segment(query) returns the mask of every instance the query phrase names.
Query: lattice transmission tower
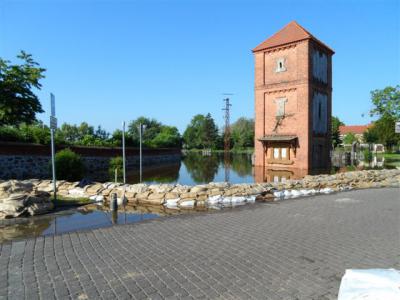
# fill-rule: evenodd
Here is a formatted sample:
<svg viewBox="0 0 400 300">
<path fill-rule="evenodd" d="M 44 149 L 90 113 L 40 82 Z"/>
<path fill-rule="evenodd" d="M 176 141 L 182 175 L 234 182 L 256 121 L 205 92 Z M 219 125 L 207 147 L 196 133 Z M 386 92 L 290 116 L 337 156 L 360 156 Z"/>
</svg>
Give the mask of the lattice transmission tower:
<svg viewBox="0 0 400 300">
<path fill-rule="evenodd" d="M 225 102 L 225 106 L 221 109 L 225 112 L 224 115 L 225 124 L 224 129 L 224 154 L 225 174 L 225 181 L 229 183 L 230 171 L 230 141 L 231 137 L 230 120 L 230 108 L 231 106 L 229 97 L 226 98 L 222 100 Z M 223 94 L 226 95 L 234 95 L 232 94 Z"/>
</svg>

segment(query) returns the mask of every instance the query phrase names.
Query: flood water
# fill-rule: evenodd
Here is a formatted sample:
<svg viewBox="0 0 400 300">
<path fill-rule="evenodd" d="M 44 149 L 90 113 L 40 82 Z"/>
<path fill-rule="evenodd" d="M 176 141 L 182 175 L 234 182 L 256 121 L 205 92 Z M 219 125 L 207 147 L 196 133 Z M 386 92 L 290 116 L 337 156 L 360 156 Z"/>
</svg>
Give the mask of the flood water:
<svg viewBox="0 0 400 300">
<path fill-rule="evenodd" d="M 215 211 L 214 209 L 202 208 L 187 210 L 170 209 L 163 206 L 139 206 L 127 205 L 119 208 L 118 212 L 110 212 L 106 206 L 93 204 L 66 210 L 62 210 L 46 215 L 24 218 L 0 220 L 0 243 L 15 240 L 92 229 L 124 224 L 129 224 L 180 214 L 198 213 L 200 211 Z M 188 153 L 183 156 L 181 161 L 177 163 L 157 166 L 144 166 L 143 181 L 148 184 L 159 183 L 177 183 L 185 185 L 193 185 L 214 182 L 246 183 L 272 181 L 276 182 L 291 179 L 298 179 L 306 174 L 293 170 L 256 168 L 252 166 L 252 154 L 231 154 L 227 160 L 222 153 L 213 153 L 209 155 L 202 155 L 202 153 Z M 333 168 L 323 173 L 333 173 L 368 168 L 392 168 L 391 161 L 388 165 L 381 157 L 374 157 L 372 162 L 366 163 L 356 158 L 349 162 L 345 157 L 339 155 L 334 157 L 332 162 Z M 139 172 L 135 170 L 129 170 L 127 178 L 128 183 L 139 183 Z M 111 180 L 105 177 L 104 181 Z"/>
<path fill-rule="evenodd" d="M 252 166 L 252 154 L 230 154 L 229 159 L 225 159 L 223 153 L 212 153 L 208 155 L 204 155 L 200 152 L 188 152 L 182 156 L 182 161 L 175 163 L 166 165 L 154 166 L 143 166 L 143 182 L 148 184 L 163 183 L 178 183 L 184 185 L 194 185 L 214 182 L 247 183 L 277 181 L 291 179 L 299 179 L 307 175 L 300 170 L 290 169 L 286 170 L 281 168 L 277 169 L 267 169 Z M 365 163 L 360 159 L 360 155 L 356 158 L 352 160 L 344 155 L 334 155 L 332 161 L 332 170 L 318 170 L 312 174 L 333 173 L 351 171 L 358 169 L 379 168 L 389 168 L 393 167 L 385 162 L 383 157 L 375 156 L 371 163 Z M 136 167 L 136 170 L 128 170 L 127 175 L 127 179 L 128 183 L 139 183 L 139 172 Z"/>
<path fill-rule="evenodd" d="M 164 217 L 183 214 L 195 214 L 201 212 L 215 212 L 219 210 L 218 208 L 199 207 L 194 209 L 188 209 L 168 208 L 162 205 L 157 206 L 135 205 L 128 205 L 120 206 L 117 211 L 111 212 L 107 206 L 102 204 L 90 204 L 76 208 L 64 209 L 49 214 L 30 217 L 0 220 L 0 243 L 42 236 L 49 236 L 72 232 L 109 227 L 117 225 L 131 224 Z"/>
</svg>

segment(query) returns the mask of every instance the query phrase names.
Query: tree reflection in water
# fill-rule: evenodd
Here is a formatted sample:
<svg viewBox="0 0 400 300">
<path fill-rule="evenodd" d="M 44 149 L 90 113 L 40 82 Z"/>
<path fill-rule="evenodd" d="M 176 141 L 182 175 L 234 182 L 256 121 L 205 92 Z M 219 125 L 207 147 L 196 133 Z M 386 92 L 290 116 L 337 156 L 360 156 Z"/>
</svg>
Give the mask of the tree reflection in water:
<svg viewBox="0 0 400 300">
<path fill-rule="evenodd" d="M 230 165 L 233 171 L 235 171 L 240 177 L 244 177 L 250 175 L 252 175 L 252 171 L 251 154 L 233 154 L 230 159 L 231 163 Z"/>
<path fill-rule="evenodd" d="M 162 164 L 155 166 L 143 166 L 143 181 L 149 183 L 153 182 L 156 183 L 173 183 L 179 181 L 179 172 L 181 165 L 181 161 L 174 163 Z M 140 182 L 140 176 L 139 171 L 136 167 L 136 170 L 128 171 L 127 174 L 127 182 L 132 184 Z"/>
<path fill-rule="evenodd" d="M 218 171 L 219 165 L 223 161 L 223 157 L 215 153 L 210 153 L 212 154 L 204 156 L 200 153 L 194 152 L 188 152 L 183 159 L 183 163 L 194 182 L 198 184 L 212 182 L 214 178 Z"/>
</svg>

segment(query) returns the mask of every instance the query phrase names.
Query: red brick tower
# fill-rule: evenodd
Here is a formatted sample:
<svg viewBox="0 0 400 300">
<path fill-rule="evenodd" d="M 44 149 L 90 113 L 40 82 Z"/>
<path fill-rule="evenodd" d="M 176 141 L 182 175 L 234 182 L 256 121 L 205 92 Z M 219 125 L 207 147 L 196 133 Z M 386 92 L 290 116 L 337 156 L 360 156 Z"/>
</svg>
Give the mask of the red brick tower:
<svg viewBox="0 0 400 300">
<path fill-rule="evenodd" d="M 330 168 L 331 123 L 332 65 L 332 56 L 335 52 L 313 36 L 297 23 L 293 21 L 277 33 L 253 49 L 255 60 L 255 166 L 262 167 L 263 172 L 270 170 L 297 169 L 297 173 L 307 174 L 314 170 Z M 266 178 L 265 173 L 261 177 Z"/>
</svg>

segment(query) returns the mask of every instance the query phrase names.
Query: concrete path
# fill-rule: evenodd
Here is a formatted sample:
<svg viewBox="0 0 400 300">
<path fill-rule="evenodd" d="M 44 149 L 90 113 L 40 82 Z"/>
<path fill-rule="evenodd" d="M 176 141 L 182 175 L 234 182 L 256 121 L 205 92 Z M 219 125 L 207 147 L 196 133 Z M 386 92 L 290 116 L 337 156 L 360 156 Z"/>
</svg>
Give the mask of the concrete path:
<svg viewBox="0 0 400 300">
<path fill-rule="evenodd" d="M 242 299 L 336 299 L 341 278 L 346 268 L 400 268 L 400 189 L 376 189 L 355 191 L 267 204 L 257 204 L 216 213 L 171 217 L 142 223 L 8 243 L 0 245 L 0 298 L 19 299 L 124 299 L 199 298 Z"/>
</svg>

